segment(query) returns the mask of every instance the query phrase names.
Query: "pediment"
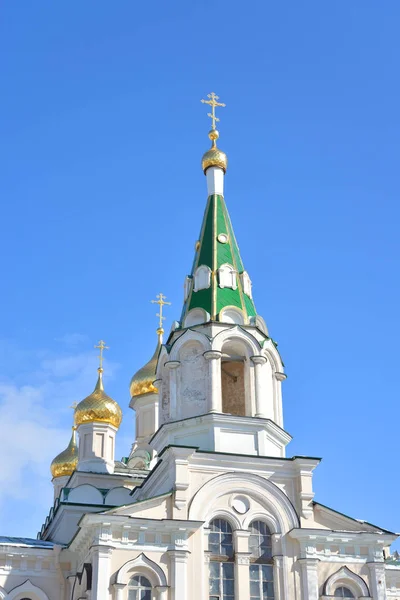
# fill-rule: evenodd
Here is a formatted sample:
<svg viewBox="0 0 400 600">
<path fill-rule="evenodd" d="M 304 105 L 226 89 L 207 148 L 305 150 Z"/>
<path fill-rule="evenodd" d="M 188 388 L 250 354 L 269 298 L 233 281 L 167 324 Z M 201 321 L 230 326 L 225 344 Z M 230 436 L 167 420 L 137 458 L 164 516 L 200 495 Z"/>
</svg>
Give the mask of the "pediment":
<svg viewBox="0 0 400 600">
<path fill-rule="evenodd" d="M 364 521 L 358 520 L 316 502 L 314 504 L 314 523 L 323 529 L 338 531 L 371 532 L 385 532 L 387 531 Z"/>
</svg>

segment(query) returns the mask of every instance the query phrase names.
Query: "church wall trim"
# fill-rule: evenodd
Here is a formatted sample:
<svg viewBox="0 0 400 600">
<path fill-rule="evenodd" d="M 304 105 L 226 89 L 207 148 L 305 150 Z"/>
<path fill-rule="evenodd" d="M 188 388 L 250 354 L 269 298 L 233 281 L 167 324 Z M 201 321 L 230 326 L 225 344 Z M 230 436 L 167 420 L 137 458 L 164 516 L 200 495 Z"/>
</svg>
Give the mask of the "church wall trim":
<svg viewBox="0 0 400 600">
<path fill-rule="evenodd" d="M 43 590 L 36 586 L 28 579 L 23 583 L 12 589 L 5 598 L 8 600 L 15 600 L 23 594 L 27 594 L 31 596 L 32 600 L 49 600 L 48 596 L 47 596 Z"/>
</svg>

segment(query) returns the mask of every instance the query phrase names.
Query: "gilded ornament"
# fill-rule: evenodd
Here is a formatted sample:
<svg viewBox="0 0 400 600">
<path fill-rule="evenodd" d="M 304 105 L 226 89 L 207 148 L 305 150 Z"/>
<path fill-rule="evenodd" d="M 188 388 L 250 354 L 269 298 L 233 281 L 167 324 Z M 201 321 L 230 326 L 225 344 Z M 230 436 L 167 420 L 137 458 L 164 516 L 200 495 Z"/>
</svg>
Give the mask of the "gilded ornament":
<svg viewBox="0 0 400 600">
<path fill-rule="evenodd" d="M 157 300 L 152 300 L 151 302 L 159 305 L 159 313 L 156 314 L 159 319 L 159 326 L 157 330 L 158 340 L 156 349 L 150 361 L 143 366 L 140 370 L 135 373 L 131 380 L 130 387 L 130 391 L 131 397 L 134 397 L 149 393 L 158 393 L 158 389 L 154 385 L 159 352 L 162 345 L 163 335 L 164 331 L 163 326 L 163 322 L 165 318 L 163 315 L 163 307 L 167 305 L 171 305 L 171 303 L 166 301 L 166 296 L 161 293 L 157 295 Z"/>
<path fill-rule="evenodd" d="M 92 393 L 78 404 L 75 410 L 75 420 L 76 426 L 87 423 L 97 422 L 108 423 L 119 429 L 122 418 L 122 412 L 120 406 L 104 392 L 102 377 L 103 369 L 99 367 L 98 372 L 99 374 L 95 389 Z"/>
<path fill-rule="evenodd" d="M 51 473 L 54 478 L 65 476 L 70 476 L 75 470 L 77 466 L 78 460 L 78 446 L 76 442 L 76 438 L 75 427 L 72 427 L 72 433 L 71 438 L 68 446 L 65 450 L 56 456 L 52 462 L 50 467 Z"/>
<path fill-rule="evenodd" d="M 219 133 L 216 128 L 216 124 L 220 120 L 215 116 L 215 107 L 224 107 L 227 105 L 218 102 L 219 97 L 213 92 L 207 96 L 210 99 L 206 100 L 202 99 L 201 102 L 210 105 L 212 110 L 208 115 L 212 120 L 212 127 L 208 135 L 212 143 L 212 147 L 202 156 L 202 167 L 204 174 L 209 167 L 218 167 L 222 169 L 226 172 L 228 161 L 226 154 L 217 147 L 216 142 L 219 137 Z"/>
</svg>

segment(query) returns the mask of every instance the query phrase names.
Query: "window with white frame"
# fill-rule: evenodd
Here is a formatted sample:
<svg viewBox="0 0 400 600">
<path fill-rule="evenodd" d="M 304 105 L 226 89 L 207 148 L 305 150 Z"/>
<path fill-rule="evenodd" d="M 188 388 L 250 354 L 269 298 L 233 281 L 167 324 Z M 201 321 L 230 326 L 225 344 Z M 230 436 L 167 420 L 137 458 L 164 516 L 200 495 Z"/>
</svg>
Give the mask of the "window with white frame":
<svg viewBox="0 0 400 600">
<path fill-rule="evenodd" d="M 210 558 L 209 573 L 209 596 L 210 600 L 234 600 L 234 555 L 233 536 L 232 529 L 229 523 L 225 519 L 216 518 L 210 522 L 209 545 Z"/>
<path fill-rule="evenodd" d="M 340 587 L 338 587 L 335 591 L 334 597 L 343 598 L 353 598 L 354 600 L 355 596 L 354 595 L 349 588 L 342 586 Z"/>
<path fill-rule="evenodd" d="M 128 587 L 128 600 L 151 600 L 152 592 L 152 587 L 150 582 L 145 576 L 141 575 L 134 575 L 130 580 Z"/>
<path fill-rule="evenodd" d="M 272 540 L 271 533 L 266 523 L 257 520 L 252 522 L 250 526 L 250 532 L 249 547 L 251 553 L 250 576 L 250 600 L 274 600 L 274 587 L 273 570 L 272 547 Z"/>
<path fill-rule="evenodd" d="M 236 272 L 233 267 L 229 264 L 224 264 L 219 268 L 218 273 L 219 287 L 224 288 L 230 288 L 236 290 L 237 288 L 237 283 Z"/>
</svg>

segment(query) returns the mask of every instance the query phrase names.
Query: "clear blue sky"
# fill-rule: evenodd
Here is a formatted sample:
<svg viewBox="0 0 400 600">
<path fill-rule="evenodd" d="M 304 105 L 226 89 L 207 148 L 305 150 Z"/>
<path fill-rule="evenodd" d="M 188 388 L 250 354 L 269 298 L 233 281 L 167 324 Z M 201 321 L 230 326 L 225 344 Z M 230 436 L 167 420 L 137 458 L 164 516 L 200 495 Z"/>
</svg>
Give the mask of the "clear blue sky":
<svg viewBox="0 0 400 600">
<path fill-rule="evenodd" d="M 96 0 L 61 2 L 4 0 L 0 12 L 0 161 L 1 165 L 0 436 L 2 447 L 1 533 L 35 535 L 53 498 L 48 467 L 51 458 L 67 445 L 71 415 L 69 405 L 90 393 L 95 382 L 96 354 L 92 345 L 102 337 L 108 344 L 106 389 L 125 410 L 117 454 L 126 456 L 134 437 L 128 390 L 129 378 L 151 355 L 155 346 L 156 310 L 150 301 L 161 289 L 171 301 L 166 328 L 180 315 L 185 275 L 189 270 L 206 200 L 206 187 L 199 160 L 208 146 L 208 119 L 199 99 L 214 90 L 228 106 L 221 113 L 220 144 L 230 159 L 225 195 L 246 267 L 252 278 L 255 301 L 281 351 L 289 377 L 284 386 L 285 427 L 295 437 L 287 452 L 324 457 L 315 474 L 316 500 L 389 529 L 400 531 L 398 458 L 399 414 L 399 151 L 399 2 L 367 0 L 219 2 Z"/>
</svg>

